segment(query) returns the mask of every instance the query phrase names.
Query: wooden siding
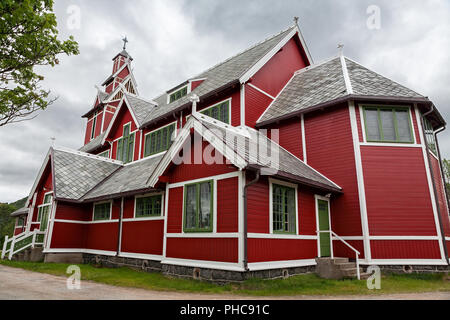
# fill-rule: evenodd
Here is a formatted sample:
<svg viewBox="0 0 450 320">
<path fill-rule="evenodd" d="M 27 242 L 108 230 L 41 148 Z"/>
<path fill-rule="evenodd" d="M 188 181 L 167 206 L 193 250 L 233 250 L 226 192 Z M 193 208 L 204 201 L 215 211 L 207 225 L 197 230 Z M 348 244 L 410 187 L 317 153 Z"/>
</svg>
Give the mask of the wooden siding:
<svg viewBox="0 0 450 320">
<path fill-rule="evenodd" d="M 96 250 L 117 251 L 118 239 L 118 222 L 104 222 L 100 223 L 86 224 L 86 248 L 89 249 Z"/>
<path fill-rule="evenodd" d="M 436 235 L 436 229 L 422 152 L 421 148 L 371 146 L 361 146 L 361 153 L 365 186 L 368 217 L 370 235 L 378 235 L 382 236 L 389 235 Z"/>
<path fill-rule="evenodd" d="M 273 100 L 273 99 L 264 94 L 252 87 L 246 84 L 245 87 L 245 124 L 251 127 L 255 127 L 257 121 Z"/>
<path fill-rule="evenodd" d="M 195 260 L 217 261 L 226 262 L 231 262 L 238 263 L 238 238 L 167 238 L 166 256 L 169 258 L 175 258 Z"/>
<path fill-rule="evenodd" d="M 270 131 L 268 131 L 269 137 L 273 137 L 273 130 L 279 130 L 279 139 L 278 143 L 284 148 L 291 153 L 303 161 L 303 149 L 301 121 L 300 117 L 295 117 L 291 119 L 283 122 L 279 125 L 275 125 L 270 127 Z"/>
<path fill-rule="evenodd" d="M 354 236 L 362 234 L 361 221 L 354 151 L 350 120 L 348 105 L 344 104 L 337 107 L 326 110 L 305 115 L 305 132 L 307 156 L 308 164 L 333 181 L 343 188 L 343 194 L 332 199 L 331 204 L 331 218 L 332 228 L 339 236 Z"/>
<path fill-rule="evenodd" d="M 335 257 L 347 257 L 351 259 L 355 259 L 355 252 L 352 250 L 341 241 L 339 240 L 333 240 L 333 252 Z M 360 252 L 359 258 L 364 260 L 364 245 L 362 240 L 344 240 L 348 243 L 353 247 Z"/>
<path fill-rule="evenodd" d="M 161 220 L 139 221 L 124 221 L 122 225 L 122 231 L 121 252 L 148 254 L 161 255 L 163 247 L 164 221 L 162 218 Z"/>
<path fill-rule="evenodd" d="M 303 59 L 299 45 L 296 40 L 293 38 L 284 45 L 282 49 L 275 54 L 251 79 L 250 82 L 254 85 L 275 97 L 289 80 L 293 76 L 294 72 L 303 68 L 306 66 L 306 60 Z"/>
<path fill-rule="evenodd" d="M 269 228 L 269 186 L 267 178 L 261 177 L 259 181 L 248 188 L 247 193 L 247 204 L 248 226 L 248 233 L 269 233 L 270 229 Z M 251 181 L 254 177 L 247 177 L 247 183 Z"/>
<path fill-rule="evenodd" d="M 173 188 L 169 189 L 168 209 L 167 224 L 167 233 L 182 233 L 182 222 L 183 218 L 182 214 L 183 206 L 183 187 Z"/>
<path fill-rule="evenodd" d="M 372 259 L 441 259 L 439 247 L 439 242 L 436 240 L 370 240 L 371 247 Z"/>
<path fill-rule="evenodd" d="M 444 228 L 445 236 L 450 237 L 450 220 L 449 213 L 447 208 L 445 191 L 442 177 L 438 159 L 432 155 L 430 155 L 430 164 L 434 179 L 434 183 L 437 190 L 438 204 L 442 222 Z"/>
<path fill-rule="evenodd" d="M 238 176 L 233 178 L 217 180 L 217 232 L 238 232 L 238 213 L 239 209 L 238 204 Z"/>
<path fill-rule="evenodd" d="M 272 239 L 250 238 L 248 240 L 248 261 L 251 263 L 255 262 L 274 261 L 296 260 L 303 259 L 314 259 L 317 255 L 317 240 L 291 239 Z"/>
</svg>

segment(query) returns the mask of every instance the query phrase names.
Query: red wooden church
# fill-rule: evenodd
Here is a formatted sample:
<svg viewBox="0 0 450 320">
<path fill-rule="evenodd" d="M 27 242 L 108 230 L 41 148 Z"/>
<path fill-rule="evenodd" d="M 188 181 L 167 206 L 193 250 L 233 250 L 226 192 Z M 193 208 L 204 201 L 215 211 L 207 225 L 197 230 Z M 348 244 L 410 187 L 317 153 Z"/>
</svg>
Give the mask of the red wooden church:
<svg viewBox="0 0 450 320">
<path fill-rule="evenodd" d="M 17 212 L 16 235 L 5 242 L 3 254 L 11 258 L 25 247 L 41 243 L 46 261 L 100 262 L 106 265 L 132 265 L 148 270 L 161 270 L 165 273 L 212 279 L 241 279 L 251 276 L 269 277 L 310 271 L 315 267 L 318 257 L 345 257 L 357 260 L 362 266 L 375 265 L 401 269 L 448 269 L 450 245 L 450 225 L 447 195 L 444 186 L 437 134 L 445 128 L 446 123 L 432 102 L 427 98 L 366 68 L 341 54 L 320 63 L 314 63 L 298 26 L 294 25 L 168 90 L 152 100 L 141 97 L 131 68 L 132 58 L 125 49 L 114 57 L 112 73 L 98 88 L 94 102 L 84 117 L 87 123 L 84 144 L 79 150 L 50 148 L 24 208 Z"/>
</svg>

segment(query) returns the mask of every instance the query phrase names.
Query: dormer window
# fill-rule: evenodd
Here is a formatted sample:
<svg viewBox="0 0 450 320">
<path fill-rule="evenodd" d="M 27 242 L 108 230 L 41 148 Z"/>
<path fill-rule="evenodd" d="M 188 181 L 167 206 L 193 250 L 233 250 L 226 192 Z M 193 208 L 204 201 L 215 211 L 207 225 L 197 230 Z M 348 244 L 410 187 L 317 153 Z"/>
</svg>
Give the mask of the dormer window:
<svg viewBox="0 0 450 320">
<path fill-rule="evenodd" d="M 183 97 L 187 95 L 188 91 L 188 85 L 185 86 L 179 89 L 174 92 L 169 94 L 169 103 L 171 103 L 182 98 Z"/>
<path fill-rule="evenodd" d="M 130 133 L 131 126 L 130 124 L 126 124 L 123 128 L 123 136 L 118 141 L 118 143 L 116 159 L 125 163 L 127 163 L 133 161 L 134 151 L 134 137 L 135 137 L 134 133 Z"/>
</svg>

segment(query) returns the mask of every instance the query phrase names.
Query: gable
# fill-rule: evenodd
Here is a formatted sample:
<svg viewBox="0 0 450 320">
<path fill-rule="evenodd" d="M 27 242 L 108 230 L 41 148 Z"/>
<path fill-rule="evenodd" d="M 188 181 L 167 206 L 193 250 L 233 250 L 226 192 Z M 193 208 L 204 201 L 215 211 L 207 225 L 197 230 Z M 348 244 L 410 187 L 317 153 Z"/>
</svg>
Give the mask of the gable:
<svg viewBox="0 0 450 320">
<path fill-rule="evenodd" d="M 111 121 L 110 125 L 107 130 L 106 135 L 104 139 L 109 141 L 113 141 L 121 137 L 123 133 L 123 126 L 129 123 L 131 124 L 130 133 L 138 129 L 138 125 L 135 120 L 132 114 L 125 101 L 123 101 L 120 105 L 118 110 L 116 110 L 116 113 Z"/>
<path fill-rule="evenodd" d="M 258 71 L 255 74 L 249 81 L 252 84 L 256 86 L 260 89 L 275 97 L 289 80 L 291 78 L 295 71 L 302 69 L 309 65 L 308 61 L 305 57 L 302 49 L 297 37 L 294 36 Z"/>
<path fill-rule="evenodd" d="M 174 183 L 191 180 L 211 177 L 212 176 L 228 173 L 238 170 L 235 166 L 230 163 L 224 156 L 207 141 L 204 140 L 198 132 L 193 131 L 183 145 L 178 151 L 178 158 L 171 162 L 164 174 L 164 175 L 169 177 L 169 183 Z"/>
</svg>

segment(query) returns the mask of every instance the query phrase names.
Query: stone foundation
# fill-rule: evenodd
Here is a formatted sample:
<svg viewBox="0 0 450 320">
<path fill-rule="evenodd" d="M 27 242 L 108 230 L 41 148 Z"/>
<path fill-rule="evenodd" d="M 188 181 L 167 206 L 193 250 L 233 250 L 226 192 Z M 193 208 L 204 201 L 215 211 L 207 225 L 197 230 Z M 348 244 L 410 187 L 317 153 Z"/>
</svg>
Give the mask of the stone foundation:
<svg viewBox="0 0 450 320">
<path fill-rule="evenodd" d="M 162 264 L 158 261 L 135 258 L 120 257 L 86 253 L 47 253 L 45 256 L 45 262 L 51 262 L 98 265 L 104 267 L 114 268 L 121 267 L 128 267 L 135 270 L 150 272 L 159 272 L 167 276 L 172 277 L 194 279 L 222 284 L 233 282 L 240 282 L 245 280 L 254 278 L 261 279 L 268 279 L 287 278 L 296 275 L 316 272 L 316 265 L 308 266 L 243 272 L 184 266 L 166 264 Z M 450 266 L 440 266 L 418 265 L 407 266 L 401 265 L 379 265 L 380 268 L 383 273 L 450 273 Z M 361 265 L 365 270 L 367 265 Z"/>
<path fill-rule="evenodd" d="M 140 270 L 148 272 L 161 272 L 161 263 L 158 261 L 142 259 L 113 256 L 108 256 L 95 254 L 83 253 L 83 261 L 82 263 L 95 265 L 99 265 L 103 267 L 115 268 L 116 267 L 127 267 L 131 268 L 135 270 Z"/>
<path fill-rule="evenodd" d="M 383 273 L 407 274 L 416 273 L 450 273 L 450 265 L 377 265 Z M 363 267 L 367 267 L 366 265 Z"/>
</svg>

